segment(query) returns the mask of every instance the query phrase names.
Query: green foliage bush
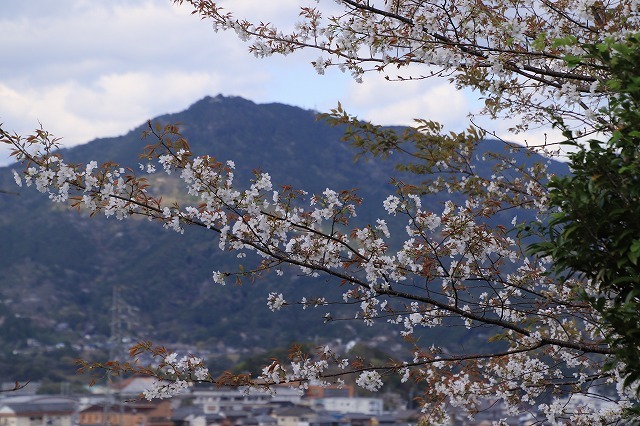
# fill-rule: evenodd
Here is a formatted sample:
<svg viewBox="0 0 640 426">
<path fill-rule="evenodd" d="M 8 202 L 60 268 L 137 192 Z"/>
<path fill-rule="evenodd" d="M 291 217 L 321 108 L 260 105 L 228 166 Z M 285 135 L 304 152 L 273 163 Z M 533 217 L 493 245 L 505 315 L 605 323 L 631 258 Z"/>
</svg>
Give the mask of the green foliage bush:
<svg viewBox="0 0 640 426">
<path fill-rule="evenodd" d="M 585 293 L 585 299 L 603 316 L 605 325 L 611 328 L 608 339 L 622 365 L 622 373 L 626 378 L 625 383 L 640 395 L 640 386 L 636 382 L 640 377 L 640 266 L 640 67 L 640 35 L 630 35 L 625 43 L 604 42 L 600 44 L 585 46 L 588 58 L 596 59 L 608 69 L 611 77 L 602 82 L 601 89 L 610 93 L 607 107 L 599 111 L 603 122 L 610 123 L 606 128 L 600 129 L 611 135 L 607 141 L 592 139 L 587 146 L 579 144 L 568 131 L 569 144 L 575 150 L 570 156 L 571 175 L 555 177 L 549 184 L 551 205 L 557 209 L 549 223 L 542 226 L 546 235 L 546 242 L 533 245 L 534 252 L 551 256 L 555 262 L 555 272 L 561 274 L 582 274 L 596 284 L 596 293 Z"/>
</svg>

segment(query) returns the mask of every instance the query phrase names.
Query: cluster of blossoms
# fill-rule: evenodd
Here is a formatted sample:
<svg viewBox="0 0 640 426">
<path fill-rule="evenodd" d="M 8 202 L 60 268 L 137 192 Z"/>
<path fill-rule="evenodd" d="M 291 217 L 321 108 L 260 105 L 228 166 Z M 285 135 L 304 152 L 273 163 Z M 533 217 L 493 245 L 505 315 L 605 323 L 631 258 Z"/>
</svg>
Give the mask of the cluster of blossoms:
<svg viewBox="0 0 640 426">
<path fill-rule="evenodd" d="M 281 309 L 286 303 L 282 294 L 282 293 L 277 294 L 275 293 L 270 293 L 268 297 L 267 305 L 271 311 L 277 311 Z"/>
<path fill-rule="evenodd" d="M 380 374 L 375 371 L 366 371 L 361 373 L 357 379 L 356 382 L 357 385 L 367 390 L 374 392 L 378 391 L 383 385 Z"/>
<path fill-rule="evenodd" d="M 114 165 L 71 166 L 52 154 L 46 138 L 42 138 L 43 151 L 36 155 L 27 151 L 19 138 L 7 138 L 16 148 L 16 158 L 32 163 L 22 174 L 16 172 L 16 182 L 34 186 L 56 201 L 69 199 L 88 210 L 123 219 L 135 214 L 147 216 L 180 233 L 185 225 L 199 226 L 219 234 L 219 248 L 236 252 L 242 257 L 251 251 L 259 256 L 258 271 L 275 270 L 280 276 L 287 265 L 309 275 L 326 274 L 347 285 L 341 302 L 360 306 L 354 317 L 372 326 L 381 320 L 397 328 L 398 337 L 414 344 L 414 358 L 366 368 L 358 368 L 357 385 L 374 392 L 382 386 L 384 375 L 393 374 L 425 384 L 424 409 L 435 419 L 445 419 L 447 403 L 475 410 L 483 398 L 500 398 L 512 411 L 540 406 L 540 398 L 551 396 L 554 419 L 571 419 L 572 424 L 585 424 L 597 414 L 583 408 L 574 412 L 562 399 L 577 393 L 596 393 L 615 402 L 608 409 L 609 416 L 619 416 L 630 400 L 620 387 L 618 393 L 606 386 L 617 379 L 602 368 L 612 352 L 606 344 L 598 317 L 581 298 L 582 288 L 589 288 L 590 283 L 559 281 L 545 273 L 548 259 L 527 258 L 520 243 L 502 226 L 491 225 L 487 218 L 507 207 L 504 200 L 517 200 L 518 207 L 540 207 L 541 184 L 522 173 L 517 187 L 506 185 L 490 187 L 478 179 L 473 198 L 460 207 L 449 201 L 437 209 L 424 209 L 422 197 L 403 190 L 383 201 L 387 216 L 368 226 L 351 228 L 359 201 L 353 193 L 328 190 L 314 196 L 287 188 L 276 191 L 268 174 L 259 172 L 244 190 L 234 180 L 234 162 L 220 162 L 210 157 L 194 157 L 182 146 L 175 126 L 167 126 L 147 153 L 164 172 L 180 176 L 189 195 L 198 198 L 194 206 L 166 205 L 149 195 L 147 183 Z M 300 355 L 287 366 L 277 361 L 265 367 L 260 377 L 253 379 L 226 378 L 223 384 L 266 386 L 275 383 L 325 383 L 349 372 L 349 361 L 325 349 L 316 358 Z M 214 381 L 199 358 L 159 352 L 160 368 L 153 374 L 160 380 L 144 395 L 149 398 L 170 396 L 197 381 Z M 496 337 L 483 354 L 453 353 L 450 348 L 418 346 L 419 327 L 461 327 Z M 274 311 L 290 305 L 280 293 L 270 293 L 266 304 Z M 324 307 L 333 301 L 305 297 L 298 303 L 305 307 Z M 221 284 L 231 275 L 243 276 L 230 271 L 213 273 L 213 280 Z M 154 171 L 149 165 L 142 169 Z"/>
<path fill-rule="evenodd" d="M 195 382 L 211 381 L 211 376 L 208 369 L 204 364 L 204 360 L 192 355 L 185 355 L 181 357 L 175 352 L 170 353 L 163 351 L 156 354 L 159 359 L 159 364 L 158 369 L 153 373 L 156 377 L 150 388 L 143 392 L 143 396 L 148 400 L 169 398 L 182 392 L 189 388 Z"/>
<path fill-rule="evenodd" d="M 485 100 L 484 114 L 523 118 L 514 130 L 523 130 L 533 123 L 546 122 L 549 112 L 580 120 L 590 128 L 597 123 L 596 112 L 602 98 L 595 88 L 602 71 L 597 65 L 584 60 L 577 64 L 566 60 L 584 53 L 578 46 L 582 43 L 597 43 L 609 38 L 620 40 L 640 28 L 640 6 L 636 0 L 595 1 L 589 0 L 575 0 L 514 2 L 502 0 L 474 1 L 458 0 L 444 4 L 434 1 L 396 0 L 392 2 L 380 0 L 342 0 L 300 7 L 300 19 L 290 31 L 275 27 L 271 18 L 264 17 L 258 24 L 234 15 L 215 0 L 173 0 L 178 4 L 189 3 L 198 14 L 212 22 L 216 31 L 233 30 L 256 56 L 285 55 L 300 49 L 315 49 L 322 53 L 312 64 L 320 75 L 330 66 L 350 72 L 358 82 L 367 71 L 384 72 L 390 79 L 420 79 L 443 74 L 452 77 L 458 87 L 470 87 L 479 91 Z"/>
</svg>

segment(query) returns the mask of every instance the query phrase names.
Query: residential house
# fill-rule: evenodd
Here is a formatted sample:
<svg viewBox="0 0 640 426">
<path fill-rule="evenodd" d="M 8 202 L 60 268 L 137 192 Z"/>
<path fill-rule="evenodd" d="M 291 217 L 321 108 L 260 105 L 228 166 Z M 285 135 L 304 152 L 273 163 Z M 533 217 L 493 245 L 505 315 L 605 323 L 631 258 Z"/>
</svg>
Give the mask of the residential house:
<svg viewBox="0 0 640 426">
<path fill-rule="evenodd" d="M 228 416 L 235 416 L 236 413 L 261 407 L 270 406 L 292 405 L 300 402 L 303 394 L 302 390 L 283 387 L 273 387 L 273 393 L 266 392 L 250 388 L 228 389 L 196 387 L 191 392 L 194 405 L 203 407 L 204 413 L 224 413 Z"/>
<path fill-rule="evenodd" d="M 232 422 L 221 413 L 204 413 L 201 407 L 193 406 L 189 406 L 187 407 L 181 407 L 173 410 L 172 421 L 175 426 L 232 426 Z"/>
<path fill-rule="evenodd" d="M 276 411 L 273 415 L 276 418 L 277 426 L 309 426 L 317 417 L 317 413 L 309 407 L 303 406 L 291 406 Z"/>
<path fill-rule="evenodd" d="M 112 388 L 113 392 L 120 395 L 127 397 L 137 397 L 141 395 L 144 391 L 151 388 L 156 379 L 151 377 L 133 377 L 128 379 L 117 380 L 113 383 Z"/>
<path fill-rule="evenodd" d="M 77 407 L 77 401 L 69 398 L 53 397 L 31 397 L 17 402 L 10 400 L 0 402 L 0 426 L 72 426 L 72 417 L 76 411 Z"/>
<path fill-rule="evenodd" d="M 237 411 L 241 411 L 246 408 L 261 406 L 267 404 L 271 399 L 271 395 L 251 390 L 247 394 L 237 389 L 222 389 L 213 388 L 209 389 L 194 389 L 191 394 L 194 397 L 193 404 L 202 407 L 203 413 L 229 413 Z"/>
<path fill-rule="evenodd" d="M 85 426 L 102 425 L 107 424 L 115 426 L 174 426 L 171 420 L 172 412 L 170 401 L 165 400 L 157 402 L 137 402 L 131 403 L 115 404 L 105 407 L 105 404 L 94 404 L 80 411 L 78 425 Z"/>
</svg>

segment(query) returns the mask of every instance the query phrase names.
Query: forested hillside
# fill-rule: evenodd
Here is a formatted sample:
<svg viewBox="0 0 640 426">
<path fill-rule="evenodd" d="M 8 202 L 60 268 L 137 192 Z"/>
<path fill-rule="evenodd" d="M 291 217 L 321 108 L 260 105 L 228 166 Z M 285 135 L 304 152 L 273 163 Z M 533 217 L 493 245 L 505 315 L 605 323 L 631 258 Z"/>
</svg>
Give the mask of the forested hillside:
<svg viewBox="0 0 640 426">
<path fill-rule="evenodd" d="M 218 251 L 216 235 L 188 228 L 183 236 L 143 220 L 121 222 L 112 218 L 89 219 L 87 213 L 49 202 L 46 196 L 15 185 L 10 166 L 0 170 L 0 206 L 0 376 L 8 380 L 59 378 L 74 371 L 74 357 L 103 357 L 109 352 L 108 339 L 115 325 L 121 327 L 123 336 L 133 340 L 147 338 L 159 342 L 197 346 L 213 356 L 226 357 L 232 348 L 252 353 L 315 336 L 318 341 L 334 337 L 367 340 L 379 331 L 354 322 L 323 323 L 324 308 L 310 311 L 294 308 L 272 313 L 266 306 L 267 293 L 280 290 L 294 299 L 314 293 L 339 300 L 341 292 L 337 282 L 290 274 L 281 277 L 271 274 L 253 284 L 218 286 L 211 281 L 211 270 L 236 270 L 236 256 Z M 314 112 L 280 104 L 258 105 L 242 98 L 217 96 L 200 100 L 184 112 L 158 117 L 153 122 L 180 123 L 194 152 L 236 162 L 238 182 L 248 183 L 254 169 L 269 172 L 275 185 L 291 185 L 314 193 L 327 189 L 356 189 L 365 202 L 359 218 L 364 223 L 385 215 L 381 200 L 394 191 L 389 177 L 408 178 L 395 172 L 391 161 L 354 162 L 355 151 L 341 139 L 344 129 L 317 120 Z M 98 140 L 64 151 L 69 162 L 116 161 L 137 169 L 136 157 L 147 143 L 139 138 L 147 125 L 142 125 L 123 136 Z M 160 184 L 165 198 L 178 197 L 178 180 L 159 173 L 149 178 Z M 465 333 L 447 329 L 445 334 L 430 336 L 442 345 L 445 338 L 453 345 L 468 344 Z M 114 286 L 118 288 L 120 319 L 114 324 L 113 305 Z M 440 203 L 451 197 L 447 194 L 431 198 L 434 212 L 442 209 Z M 485 150 L 502 149 L 500 142 L 487 141 Z M 490 174 L 490 163 L 477 162 L 479 168 Z M 551 168 L 564 174 L 566 167 L 555 162 Z M 518 162 L 533 160 L 517 157 Z"/>
</svg>

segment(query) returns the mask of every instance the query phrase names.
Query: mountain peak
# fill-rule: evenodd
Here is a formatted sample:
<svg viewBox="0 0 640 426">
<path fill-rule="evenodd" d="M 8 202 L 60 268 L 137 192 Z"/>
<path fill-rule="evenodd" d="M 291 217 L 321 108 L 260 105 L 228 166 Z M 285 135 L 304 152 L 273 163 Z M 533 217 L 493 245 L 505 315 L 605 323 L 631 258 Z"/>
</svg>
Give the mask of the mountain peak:
<svg viewBox="0 0 640 426">
<path fill-rule="evenodd" d="M 234 105 L 232 104 L 241 105 L 257 105 L 252 101 L 248 100 L 239 96 L 226 96 L 222 94 L 219 94 L 214 97 L 208 95 L 192 104 L 186 111 L 199 108 L 207 107 L 212 105 L 221 104 Z"/>
</svg>

